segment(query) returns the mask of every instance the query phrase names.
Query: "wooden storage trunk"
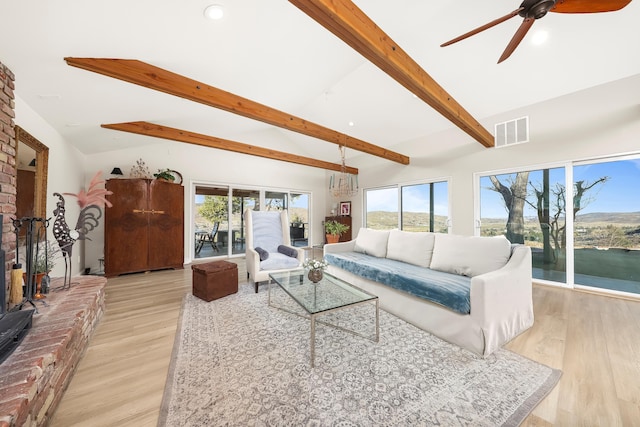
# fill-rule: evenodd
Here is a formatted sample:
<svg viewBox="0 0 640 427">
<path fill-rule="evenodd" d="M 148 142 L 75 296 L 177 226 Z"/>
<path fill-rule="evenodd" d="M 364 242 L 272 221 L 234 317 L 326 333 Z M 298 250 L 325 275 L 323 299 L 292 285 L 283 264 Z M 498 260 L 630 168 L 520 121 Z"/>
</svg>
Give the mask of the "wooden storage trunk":
<svg viewBox="0 0 640 427">
<path fill-rule="evenodd" d="M 215 262 L 192 265 L 192 276 L 193 295 L 206 301 L 210 301 L 238 292 L 238 272 L 236 263 L 224 261 L 217 261 Z"/>
</svg>

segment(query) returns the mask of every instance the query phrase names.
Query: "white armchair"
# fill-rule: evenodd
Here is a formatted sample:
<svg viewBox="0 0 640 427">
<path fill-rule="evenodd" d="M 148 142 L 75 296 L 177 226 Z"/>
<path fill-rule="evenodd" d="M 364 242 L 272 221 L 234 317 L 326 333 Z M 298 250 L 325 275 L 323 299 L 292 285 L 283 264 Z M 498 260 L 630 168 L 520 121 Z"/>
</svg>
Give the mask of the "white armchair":
<svg viewBox="0 0 640 427">
<path fill-rule="evenodd" d="M 289 232 L 289 223 L 287 211 L 255 211 L 247 209 L 244 214 L 245 233 L 246 243 L 245 248 L 247 276 L 255 285 L 255 290 L 257 294 L 259 282 L 268 281 L 270 273 L 295 269 L 300 267 L 304 258 L 304 251 L 300 248 L 292 247 Z M 287 255 L 278 251 L 280 245 L 287 247 L 295 257 Z M 262 260 L 259 252 L 266 253 Z"/>
</svg>

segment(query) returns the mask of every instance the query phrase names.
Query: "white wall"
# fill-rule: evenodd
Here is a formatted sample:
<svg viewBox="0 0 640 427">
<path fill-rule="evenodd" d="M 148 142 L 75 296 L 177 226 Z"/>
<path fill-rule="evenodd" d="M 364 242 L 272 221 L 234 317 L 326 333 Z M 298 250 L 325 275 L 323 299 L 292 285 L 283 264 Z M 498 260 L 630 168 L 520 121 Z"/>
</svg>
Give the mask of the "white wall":
<svg viewBox="0 0 640 427">
<path fill-rule="evenodd" d="M 47 189 L 47 201 L 46 216 L 51 219 L 48 229 L 48 239 L 55 244 L 52 232 L 54 219 L 53 214 L 58 198 L 53 196 L 53 192 L 65 192 L 76 193 L 82 188 L 86 178 L 85 169 L 85 158 L 78 150 L 66 143 L 62 137 L 18 96 L 15 97 L 15 123 L 20 126 L 49 148 L 49 163 Z M 75 198 L 66 196 L 66 221 L 73 227 L 80 211 Z M 72 274 L 78 274 L 83 266 L 82 249 L 78 243 L 72 249 Z M 63 276 L 65 270 L 64 263 L 61 258 L 51 273 L 52 277 Z"/>
<path fill-rule="evenodd" d="M 410 156 L 412 164 L 405 166 L 360 156 L 360 186 L 365 188 L 430 179 L 450 177 L 450 185 L 452 232 L 471 236 L 474 232 L 474 195 L 473 174 L 516 167 L 526 167 L 621 154 L 640 153 L 640 74 L 632 77 L 482 120 L 482 124 L 493 133 L 493 127 L 495 123 L 526 116 L 530 118 L 530 142 L 498 149 L 486 149 L 457 128 L 392 147 L 394 151 Z M 362 194 L 354 202 L 354 236 L 363 221 Z"/>
<path fill-rule="evenodd" d="M 312 230 L 314 242 L 322 243 L 321 222 L 325 214 L 324 170 L 278 161 L 205 147 L 154 138 L 151 146 L 108 152 L 87 156 L 87 168 L 91 171 L 103 170 L 106 178 L 112 178 L 109 174 L 114 167 L 120 167 L 126 178 L 137 159 L 142 158 L 152 174 L 159 169 L 169 168 L 181 172 L 185 189 L 185 263 L 190 263 L 193 244 L 192 236 L 194 231 L 191 227 L 192 209 L 192 182 L 239 186 L 253 188 L 257 187 L 308 192 L 312 193 L 311 220 L 317 226 Z M 87 242 L 86 249 L 87 267 L 98 268 L 98 258 L 103 255 L 104 240 L 102 223 L 92 242 Z"/>
</svg>

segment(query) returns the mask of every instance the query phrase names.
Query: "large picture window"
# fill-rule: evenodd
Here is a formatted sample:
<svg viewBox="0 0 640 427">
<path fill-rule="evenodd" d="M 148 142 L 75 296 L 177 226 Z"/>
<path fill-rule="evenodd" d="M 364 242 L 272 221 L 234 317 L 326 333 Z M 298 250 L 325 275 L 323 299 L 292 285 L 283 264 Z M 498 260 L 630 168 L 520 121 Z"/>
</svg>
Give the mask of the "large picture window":
<svg viewBox="0 0 640 427">
<path fill-rule="evenodd" d="M 407 231 L 448 232 L 448 184 L 445 180 L 437 182 L 412 184 L 365 190 L 365 224 L 367 228 L 378 229 L 401 229 Z"/>
</svg>

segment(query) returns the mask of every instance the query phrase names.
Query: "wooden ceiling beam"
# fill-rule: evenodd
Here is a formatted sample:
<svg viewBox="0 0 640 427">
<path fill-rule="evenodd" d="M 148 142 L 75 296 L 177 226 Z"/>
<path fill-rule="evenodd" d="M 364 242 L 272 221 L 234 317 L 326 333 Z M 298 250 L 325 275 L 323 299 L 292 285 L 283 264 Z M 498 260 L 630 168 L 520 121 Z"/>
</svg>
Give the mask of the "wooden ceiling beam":
<svg viewBox="0 0 640 427">
<path fill-rule="evenodd" d="M 173 95 L 206 105 L 270 124 L 275 126 L 323 140 L 342 146 L 393 161 L 404 165 L 409 164 L 409 157 L 347 135 L 253 101 L 149 64 L 136 60 L 93 58 L 82 58 L 66 57 L 65 61 L 70 65 Z"/>
<path fill-rule="evenodd" d="M 160 138 L 229 151 L 261 157 L 329 170 L 341 171 L 341 165 L 306 157 L 300 156 L 243 143 L 232 141 L 211 136 L 159 125 L 143 121 L 133 122 L 100 125 L 104 128 Z M 357 168 L 347 166 L 346 171 L 351 174 L 358 174 Z"/>
<path fill-rule="evenodd" d="M 485 147 L 494 147 L 494 137 L 424 70 L 363 12 L 349 0 L 288 0 L 293 4 L 350 46 L 461 129 Z"/>
</svg>

